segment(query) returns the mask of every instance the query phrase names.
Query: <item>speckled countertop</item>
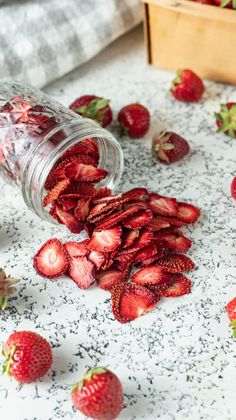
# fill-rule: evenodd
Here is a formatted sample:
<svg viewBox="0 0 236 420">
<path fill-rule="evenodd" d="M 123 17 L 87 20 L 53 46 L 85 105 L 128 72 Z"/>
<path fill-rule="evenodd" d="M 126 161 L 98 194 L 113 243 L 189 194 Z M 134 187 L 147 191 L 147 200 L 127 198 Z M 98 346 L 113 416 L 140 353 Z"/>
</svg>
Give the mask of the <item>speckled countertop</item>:
<svg viewBox="0 0 236 420">
<path fill-rule="evenodd" d="M 110 308 L 110 301 L 106 293 L 96 288 L 83 292 L 73 282 L 65 279 L 51 282 L 36 275 L 32 267 L 31 257 L 44 241 L 55 236 L 67 240 L 73 237 L 63 230 L 40 220 L 26 208 L 21 197 L 11 188 L 1 181 L 0 238 L 0 265 L 6 267 L 11 274 L 21 275 L 24 279 L 18 287 L 19 295 L 11 298 L 8 309 L 1 315 L 0 340 L 5 340 L 12 330 L 36 330 L 50 340 L 54 349 L 54 359 L 53 370 L 40 383 L 17 387 L 15 382 L 2 377 L 0 381 L 0 416 L 12 420 L 29 420 L 84 419 L 73 411 L 70 399 L 70 387 L 88 367 L 98 364 L 107 365 L 119 376 L 123 384 L 125 396 L 125 406 L 119 419 L 174 420 L 236 420 L 235 401 L 236 378 L 235 365 L 235 343 L 231 337 L 224 305 L 235 295 L 236 261 L 236 203 L 229 196 L 231 178 L 236 172 L 236 142 L 215 132 L 213 111 L 217 110 L 220 102 L 236 99 L 236 88 L 206 81 L 207 91 L 202 102 L 194 105 L 183 104 L 173 100 L 168 93 L 173 74 L 157 70 L 146 65 L 141 28 L 138 28 L 115 43 L 86 65 L 44 90 L 66 106 L 77 96 L 87 93 L 93 93 L 111 98 L 115 115 L 122 105 L 139 100 L 151 110 L 153 129 L 169 128 L 185 136 L 191 144 L 191 153 L 189 157 L 177 164 L 167 167 L 152 160 L 150 153 L 151 133 L 141 140 L 120 139 L 125 157 L 125 169 L 120 189 L 125 190 L 132 186 L 145 186 L 164 195 L 168 195 L 195 203 L 202 209 L 203 216 L 195 226 L 185 230 L 187 235 L 194 241 L 190 254 L 199 267 L 190 276 L 193 282 L 192 294 L 180 298 L 163 300 L 154 311 L 129 324 L 122 325 L 114 321 Z"/>
</svg>

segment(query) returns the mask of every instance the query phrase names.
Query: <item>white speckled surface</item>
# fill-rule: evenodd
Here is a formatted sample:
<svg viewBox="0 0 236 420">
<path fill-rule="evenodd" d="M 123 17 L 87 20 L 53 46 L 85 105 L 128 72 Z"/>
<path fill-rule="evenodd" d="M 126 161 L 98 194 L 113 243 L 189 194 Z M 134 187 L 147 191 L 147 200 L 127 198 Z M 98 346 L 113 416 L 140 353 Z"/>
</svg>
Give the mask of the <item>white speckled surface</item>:
<svg viewBox="0 0 236 420">
<path fill-rule="evenodd" d="M 169 128 L 185 136 L 191 144 L 191 153 L 189 157 L 177 164 L 167 167 L 152 160 L 150 153 L 150 133 L 143 140 L 120 140 L 125 154 L 125 170 L 120 189 L 141 185 L 158 192 L 195 203 L 202 209 L 203 215 L 199 224 L 184 231 L 195 242 L 189 254 L 199 266 L 190 276 L 193 281 L 192 294 L 179 298 L 162 300 L 155 311 L 129 324 L 122 325 L 114 321 L 110 308 L 109 294 L 96 288 L 83 292 L 72 281 L 64 279 L 52 283 L 36 275 L 32 267 L 31 258 L 42 243 L 49 238 L 56 236 L 64 240 L 74 237 L 63 230 L 43 222 L 27 210 L 20 196 L 8 186 L 1 182 L 0 237 L 0 265 L 6 267 L 11 274 L 21 275 L 23 279 L 17 296 L 11 298 L 8 311 L 1 315 L 0 340 L 5 340 L 11 331 L 27 329 L 37 331 L 49 339 L 54 347 L 54 360 L 53 369 L 44 380 L 36 384 L 17 387 L 14 381 L 2 377 L 0 384 L 0 416 L 12 420 L 31 420 L 84 419 L 73 411 L 70 399 L 70 387 L 88 367 L 98 364 L 107 365 L 119 376 L 123 384 L 125 396 L 125 406 L 119 419 L 204 420 L 236 420 L 234 397 L 236 385 L 235 358 L 235 343 L 231 337 L 224 305 L 235 295 L 236 251 L 235 242 L 236 202 L 231 199 L 229 192 L 231 179 L 236 169 L 236 142 L 215 132 L 213 111 L 217 110 L 220 102 L 236 100 L 236 88 L 206 81 L 207 91 L 202 102 L 194 105 L 188 105 L 173 101 L 168 92 L 173 74 L 148 67 L 145 63 L 141 29 L 139 28 L 118 41 L 89 63 L 46 89 L 46 91 L 67 106 L 76 96 L 87 93 L 95 93 L 112 99 L 112 105 L 115 115 L 122 105 L 137 100 L 148 106 L 152 114 L 152 129 Z"/>
</svg>

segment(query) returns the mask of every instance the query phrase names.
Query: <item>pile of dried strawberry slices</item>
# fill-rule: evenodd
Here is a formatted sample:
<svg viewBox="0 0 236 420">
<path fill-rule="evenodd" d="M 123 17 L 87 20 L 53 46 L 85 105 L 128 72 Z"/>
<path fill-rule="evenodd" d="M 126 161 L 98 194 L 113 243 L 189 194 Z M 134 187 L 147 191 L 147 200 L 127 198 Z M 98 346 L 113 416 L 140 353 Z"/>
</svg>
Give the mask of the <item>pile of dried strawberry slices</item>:
<svg viewBox="0 0 236 420">
<path fill-rule="evenodd" d="M 44 200 L 44 206 L 49 208 L 50 215 L 60 223 L 65 225 L 72 233 L 78 234 L 83 230 L 87 231 L 88 239 L 81 241 L 72 241 L 64 244 L 57 239 L 50 239 L 43 245 L 34 257 L 34 267 L 40 275 L 53 279 L 66 274 L 82 289 L 87 289 L 97 282 L 99 287 L 111 293 L 112 310 L 115 318 L 122 323 L 128 322 L 153 309 L 162 297 L 175 297 L 189 293 L 191 289 L 191 281 L 182 273 L 194 269 L 195 265 L 191 259 L 184 254 L 191 248 L 191 241 L 181 232 L 180 227 L 196 222 L 200 215 L 199 209 L 190 204 L 179 202 L 174 198 L 164 197 L 154 192 L 150 193 L 146 188 L 135 188 L 122 194 L 115 195 L 106 187 L 95 186 L 108 175 L 107 171 L 97 167 L 99 162 L 99 152 L 96 142 L 92 139 L 86 139 L 67 151 L 50 172 L 45 185 L 46 194 Z"/>
</svg>

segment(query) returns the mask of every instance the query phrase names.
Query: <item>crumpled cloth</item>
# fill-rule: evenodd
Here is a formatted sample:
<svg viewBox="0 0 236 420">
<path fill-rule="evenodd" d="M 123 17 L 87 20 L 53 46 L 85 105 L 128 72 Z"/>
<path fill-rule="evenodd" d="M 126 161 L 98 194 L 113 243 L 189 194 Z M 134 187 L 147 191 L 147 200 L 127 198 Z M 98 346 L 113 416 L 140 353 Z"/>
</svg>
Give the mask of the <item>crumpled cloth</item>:
<svg viewBox="0 0 236 420">
<path fill-rule="evenodd" d="M 90 59 L 111 42 L 141 22 L 142 18 L 142 7 L 139 0 L 16 0 L 0 1 L 0 77 L 17 80 L 41 87 L 59 78 Z"/>
</svg>

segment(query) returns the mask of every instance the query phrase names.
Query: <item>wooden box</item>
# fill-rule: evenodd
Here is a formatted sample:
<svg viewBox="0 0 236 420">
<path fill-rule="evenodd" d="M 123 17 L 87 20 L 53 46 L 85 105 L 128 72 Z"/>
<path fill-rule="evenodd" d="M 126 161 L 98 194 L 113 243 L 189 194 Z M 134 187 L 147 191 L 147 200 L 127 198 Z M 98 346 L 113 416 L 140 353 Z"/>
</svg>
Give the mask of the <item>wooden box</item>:
<svg viewBox="0 0 236 420">
<path fill-rule="evenodd" d="M 229 83 L 236 84 L 236 10 L 222 9 L 215 6 L 205 5 L 189 0 L 141 0 L 144 1 L 146 37 L 149 63 L 157 67 L 174 71 L 180 68 L 190 68 L 202 77 L 218 81 Z"/>
</svg>

